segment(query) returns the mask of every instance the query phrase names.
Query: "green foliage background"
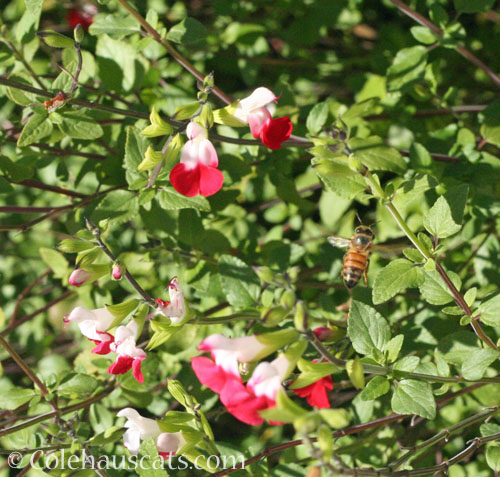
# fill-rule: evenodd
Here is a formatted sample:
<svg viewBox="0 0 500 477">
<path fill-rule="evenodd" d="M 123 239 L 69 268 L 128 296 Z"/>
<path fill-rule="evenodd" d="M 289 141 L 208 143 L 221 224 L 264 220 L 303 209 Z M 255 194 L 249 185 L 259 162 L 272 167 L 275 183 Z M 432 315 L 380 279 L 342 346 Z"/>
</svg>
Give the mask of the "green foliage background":
<svg viewBox="0 0 500 477">
<path fill-rule="evenodd" d="M 64 6 L 54 1 L 11 0 L 1 12 L 0 71 L 0 190 L 1 214 L 0 311 L 3 335 L 64 407 L 98 396 L 97 402 L 65 417 L 68 428 L 49 421 L 0 437 L 3 449 L 32 449 L 60 442 L 75 449 L 101 433 L 91 446 L 94 455 L 126 455 L 115 416 L 118 409 L 129 406 L 152 418 L 162 416 L 169 410 L 185 411 L 165 385 L 172 376 L 201 404 L 222 454 L 242 453 L 247 460 L 267 448 L 307 436 L 320 436 L 318 447 L 292 446 L 246 468 L 252 476 L 305 475 L 314 465 L 383 468 L 406 453 L 398 446 L 411 448 L 471 416 L 477 416 L 445 442 L 444 436 L 412 454 L 407 468 L 427 468 L 445 461 L 470 446 L 469 439 L 499 433 L 500 386 L 497 341 L 500 336 L 499 265 L 500 121 L 498 44 L 500 40 L 498 3 L 492 0 L 409 1 L 406 5 L 433 23 L 436 31 L 402 14 L 401 2 L 367 0 L 297 1 L 135 2 L 135 8 L 203 75 L 213 71 L 216 85 L 233 99 L 246 97 L 257 86 L 267 86 L 280 96 L 277 115 L 289 115 L 300 138 L 273 152 L 257 144 L 247 130 L 219 124 L 210 131 L 225 179 L 223 189 L 212 197 L 185 198 L 172 189 L 167 174 L 177 160 L 167 161 L 152 187 L 148 187 L 151 171 L 137 171 L 149 145 L 160 151 L 164 139 L 141 136 L 153 105 L 164 119 L 197 100 L 197 81 L 115 1 L 96 3 L 99 12 L 82 42 L 83 66 L 74 100 L 49 116 L 40 103 L 71 87 L 71 79 L 56 63 L 75 73 L 78 59 L 73 48 L 49 48 L 35 33 L 51 29 L 71 37 Z M 331 326 L 337 339 L 326 347 L 336 362 L 332 408 L 343 410 L 326 417 L 294 398 L 310 414 L 285 426 L 246 426 L 228 415 L 214 394 L 200 385 L 188 364 L 202 338 L 215 332 L 234 337 L 296 326 L 297 299 L 306 305 L 309 327 Z M 86 239 L 84 216 L 101 226 L 105 242 L 151 297 L 168 298 L 164 288 L 172 276 L 179 276 L 191 310 L 190 321 L 176 329 L 156 319 L 143 333 L 144 342 L 150 340 L 144 385 L 125 374 L 110 382 L 108 358 L 97 358 L 75 328 L 63 329 L 62 317 L 79 303 L 91 309 L 140 297 L 125 281 L 110 281 L 108 259 L 96 249 L 88 259 L 98 283 L 69 290 L 67 276 L 86 252 L 73 242 L 55 249 L 63 239 Z M 348 322 L 345 304 L 350 297 L 340 278 L 343 252 L 327 244 L 327 235 L 351 236 L 357 223 L 356 212 L 365 224 L 375 223 L 376 242 L 387 249 L 373 252 L 366 285 L 355 287 Z M 6 351 L 2 351 L 1 427 L 5 429 L 51 409 Z M 489 476 L 500 468 L 496 437 L 468 457 L 449 469 L 450 477 Z M 361 432 L 330 439 L 334 429 L 369 423 Z M 380 428 L 370 423 L 393 413 L 407 416 Z M 215 110 L 226 105 L 212 93 L 208 101 Z M 303 357 L 309 361 L 320 356 L 311 344 Z M 19 84 L 48 91 L 46 96 L 18 88 Z M 315 375 L 306 366 L 293 377 Z M 195 475 L 179 471 L 170 475 Z"/>
</svg>

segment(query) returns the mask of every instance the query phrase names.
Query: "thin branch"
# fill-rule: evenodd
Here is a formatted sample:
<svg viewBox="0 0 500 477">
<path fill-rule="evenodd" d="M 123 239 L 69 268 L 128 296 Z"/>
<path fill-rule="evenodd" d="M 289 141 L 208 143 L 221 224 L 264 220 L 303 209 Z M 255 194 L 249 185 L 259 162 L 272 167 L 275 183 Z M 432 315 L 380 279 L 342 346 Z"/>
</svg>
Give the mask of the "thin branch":
<svg viewBox="0 0 500 477">
<path fill-rule="evenodd" d="M 30 187 L 62 194 L 71 197 L 79 198 L 84 199 L 88 197 L 88 195 L 55 186 L 45 184 L 41 182 L 34 180 L 27 179 L 20 182 L 16 182 L 9 180 L 10 183 L 20 185 L 24 185 Z"/>
<path fill-rule="evenodd" d="M 459 114 L 473 113 L 477 113 L 482 111 L 486 109 L 487 105 L 464 105 L 460 106 L 454 106 L 449 108 L 435 109 L 425 109 L 419 110 L 412 114 L 412 117 L 426 117 L 441 116 Z M 368 121 L 375 120 L 382 120 L 391 118 L 391 114 L 387 113 L 383 113 L 379 114 L 375 114 L 363 117 L 363 119 Z"/>
<path fill-rule="evenodd" d="M 13 326 L 22 300 L 30 293 L 32 289 L 46 277 L 50 274 L 51 269 L 48 268 L 40 275 L 21 292 L 17 298 L 14 309 L 9 321 L 9 327 Z"/>
<path fill-rule="evenodd" d="M 19 52 L 11 42 L 6 40 L 2 40 L 12 52 L 23 65 L 36 82 L 43 90 L 47 91 L 46 87 L 38 76 L 33 70 L 30 65 L 25 59 L 23 55 Z"/>
<path fill-rule="evenodd" d="M 92 233 L 96 240 L 98 247 L 109 257 L 112 262 L 116 262 L 116 258 L 109 248 L 106 246 L 101 237 L 100 229 L 96 226 L 88 219 L 86 219 L 87 227 Z M 133 288 L 142 296 L 147 303 L 156 308 L 156 302 L 137 282 L 129 272 L 126 269 L 124 275 L 128 281 Z"/>
<path fill-rule="evenodd" d="M 443 30 L 400 0 L 390 0 L 390 2 L 398 8 L 402 12 L 418 23 L 430 29 L 437 35 L 441 37 L 444 33 Z M 500 77 L 493 72 L 490 68 L 472 53 L 471 51 L 460 45 L 456 45 L 455 50 L 475 66 L 483 70 L 486 74 L 496 85 L 500 87 Z"/>
<path fill-rule="evenodd" d="M 27 214 L 33 214 L 47 212 L 51 212 L 55 210 L 61 209 L 67 206 L 50 207 L 22 206 L 18 206 L 9 205 L 5 206 L 0 206 L 0 213 L 4 213 Z"/>
<path fill-rule="evenodd" d="M 62 301 L 75 292 L 72 290 L 66 290 L 62 295 L 52 300 L 48 303 L 42 307 L 27 315 L 20 319 L 10 323 L 5 329 L 0 332 L 0 337 L 5 336 L 13 330 L 22 324 L 41 313 L 49 309 L 56 304 Z"/>
</svg>

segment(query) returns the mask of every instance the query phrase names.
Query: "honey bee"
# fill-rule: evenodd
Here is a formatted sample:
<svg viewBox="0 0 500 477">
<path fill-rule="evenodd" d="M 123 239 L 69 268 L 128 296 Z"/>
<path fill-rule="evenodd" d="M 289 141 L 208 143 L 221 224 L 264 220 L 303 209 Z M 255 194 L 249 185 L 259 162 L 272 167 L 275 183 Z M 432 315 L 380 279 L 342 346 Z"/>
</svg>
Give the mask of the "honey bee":
<svg viewBox="0 0 500 477">
<path fill-rule="evenodd" d="M 371 251 L 375 235 L 370 226 L 361 225 L 356 228 L 353 236 L 349 239 L 333 236 L 328 237 L 328 241 L 334 246 L 342 248 L 349 248 L 343 258 L 343 266 L 341 275 L 345 285 L 349 291 L 355 287 L 359 282 L 362 276 L 364 275 L 365 284 L 367 284 L 367 273 Z"/>
</svg>

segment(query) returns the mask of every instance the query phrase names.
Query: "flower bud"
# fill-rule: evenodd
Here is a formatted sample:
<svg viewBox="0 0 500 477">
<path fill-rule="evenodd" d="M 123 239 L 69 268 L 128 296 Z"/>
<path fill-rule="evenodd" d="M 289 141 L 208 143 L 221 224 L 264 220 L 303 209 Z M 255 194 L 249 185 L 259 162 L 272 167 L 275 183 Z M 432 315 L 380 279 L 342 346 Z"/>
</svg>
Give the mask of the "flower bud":
<svg viewBox="0 0 500 477">
<path fill-rule="evenodd" d="M 333 340 L 334 336 L 333 332 L 330 328 L 326 327 L 318 327 L 313 330 L 313 331 L 317 338 L 322 342 L 329 341 Z"/>
<path fill-rule="evenodd" d="M 68 281 L 70 285 L 78 287 L 80 286 L 88 280 L 91 274 L 87 271 L 82 269 L 75 269 L 71 274 Z"/>
<path fill-rule="evenodd" d="M 123 270 L 119 264 L 117 263 L 115 263 L 112 268 L 112 279 L 115 280 L 119 280 L 121 279 L 123 274 Z"/>
<path fill-rule="evenodd" d="M 80 43 L 83 41 L 84 37 L 84 31 L 82 26 L 81 23 L 78 23 L 74 29 L 73 34 L 74 34 L 74 38 L 76 43 Z"/>
</svg>

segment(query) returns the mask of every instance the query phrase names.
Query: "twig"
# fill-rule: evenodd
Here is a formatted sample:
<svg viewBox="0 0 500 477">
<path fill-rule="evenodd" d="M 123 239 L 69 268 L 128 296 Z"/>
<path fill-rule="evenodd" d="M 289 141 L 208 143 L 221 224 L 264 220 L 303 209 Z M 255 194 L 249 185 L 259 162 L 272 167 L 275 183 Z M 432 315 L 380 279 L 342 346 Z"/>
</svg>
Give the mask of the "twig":
<svg viewBox="0 0 500 477">
<path fill-rule="evenodd" d="M 88 195 L 55 186 L 45 184 L 41 182 L 35 180 L 31 180 L 27 179 L 20 182 L 15 182 L 9 179 L 9 182 L 13 184 L 24 185 L 30 187 L 62 194 L 71 197 L 79 198 L 84 199 L 88 197 Z"/>
<path fill-rule="evenodd" d="M 33 70 L 22 54 L 19 52 L 11 42 L 7 40 L 2 40 L 12 52 L 23 65 L 36 82 L 43 90 L 47 91 L 46 87 L 38 76 Z"/>
<path fill-rule="evenodd" d="M 105 245 L 101 237 L 101 233 L 99 228 L 93 224 L 90 220 L 86 218 L 87 227 L 92 233 L 96 240 L 98 247 L 109 257 L 112 262 L 116 262 L 116 258 L 109 248 Z M 128 281 L 133 288 L 142 296 L 147 303 L 154 307 L 156 306 L 155 300 L 141 287 L 129 272 L 126 269 L 124 275 Z"/>
</svg>

